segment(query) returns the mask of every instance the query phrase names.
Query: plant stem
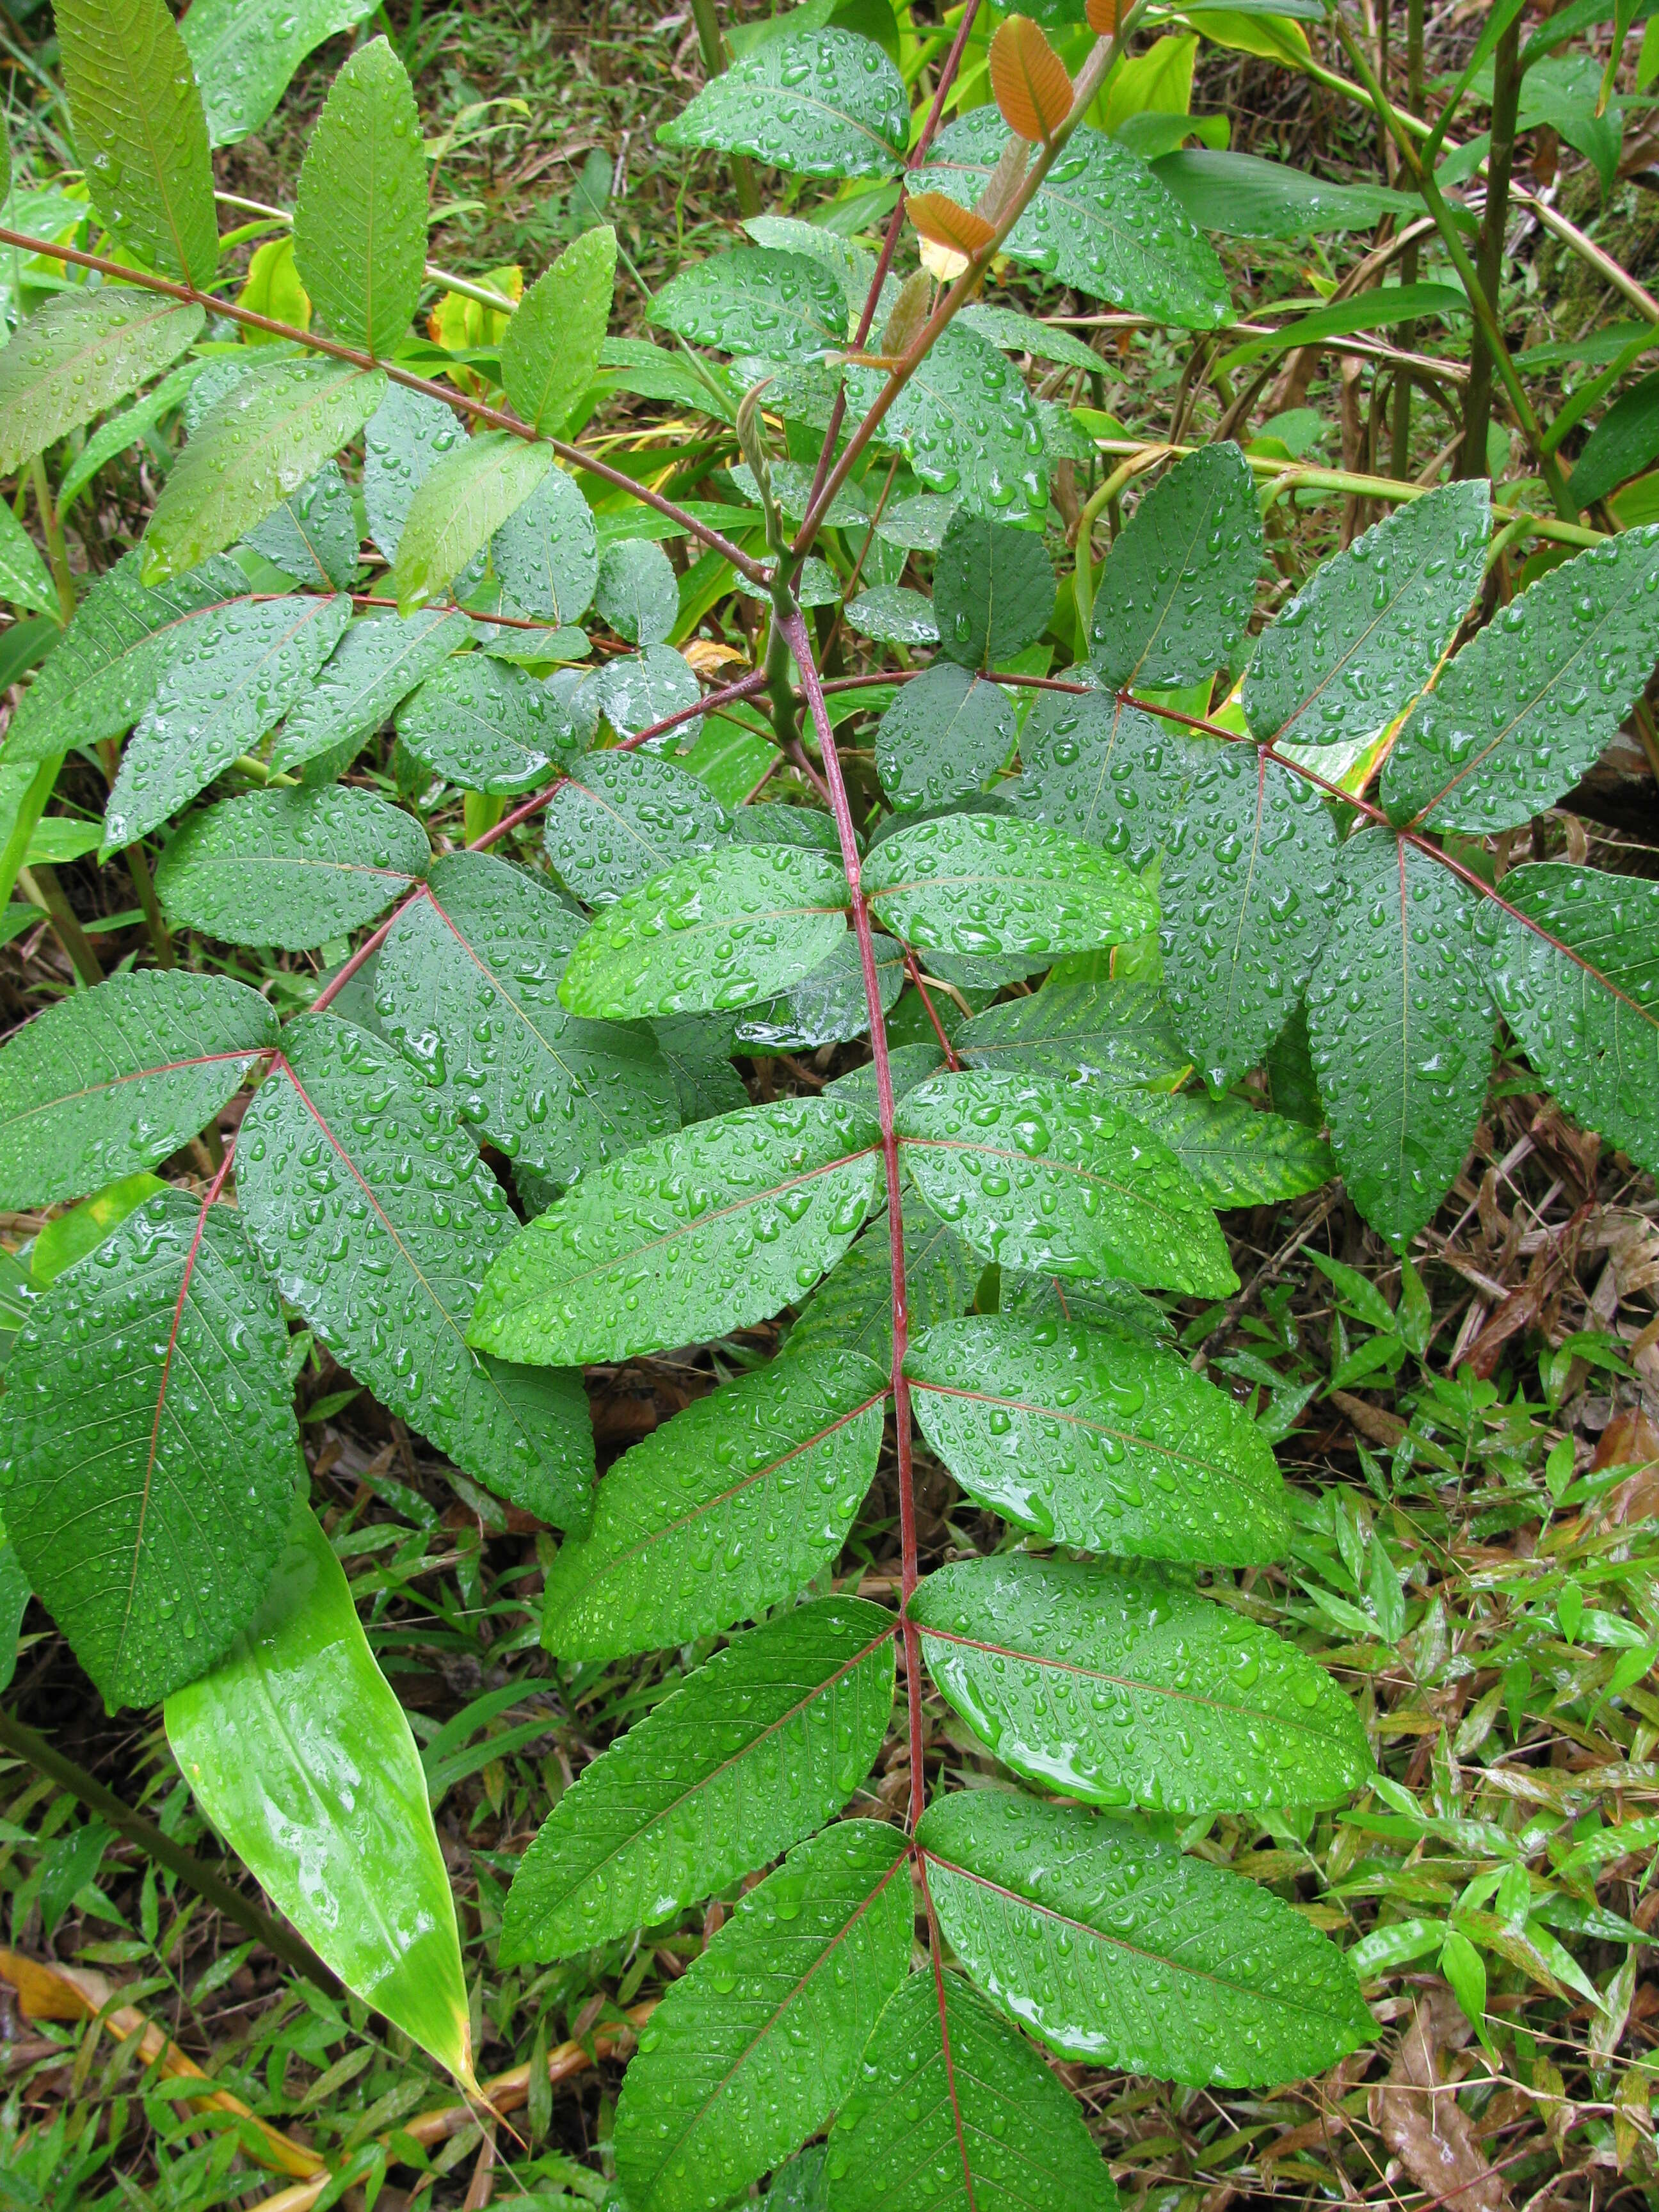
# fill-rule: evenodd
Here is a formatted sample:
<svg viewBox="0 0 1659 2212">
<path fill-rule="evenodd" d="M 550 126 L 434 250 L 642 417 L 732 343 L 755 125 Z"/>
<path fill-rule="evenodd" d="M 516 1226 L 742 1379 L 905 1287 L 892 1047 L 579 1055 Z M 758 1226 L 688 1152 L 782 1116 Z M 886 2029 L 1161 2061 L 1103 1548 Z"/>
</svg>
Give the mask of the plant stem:
<svg viewBox="0 0 1659 2212">
<path fill-rule="evenodd" d="M 102 968 L 96 951 L 75 915 L 57 877 L 55 869 L 43 861 L 19 867 L 18 878 L 27 897 L 48 915 L 53 931 L 81 981 L 89 988 L 105 980 Z"/>
<path fill-rule="evenodd" d="M 1407 105 L 1414 113 L 1421 111 L 1424 87 L 1424 0 L 1407 0 Z M 1409 375 L 1396 375 L 1391 434 L 1391 474 L 1398 479 L 1409 475 L 1412 389 Z M 1419 252 L 1415 239 L 1401 252 L 1400 280 L 1403 284 L 1415 282 L 1419 273 Z M 1401 350 L 1409 352 L 1416 349 L 1417 326 L 1413 324 L 1401 326 L 1396 341 Z"/>
<path fill-rule="evenodd" d="M 142 844 L 137 842 L 125 849 L 124 855 L 159 966 L 168 969 L 176 966 L 176 956 L 169 930 L 159 904 L 148 859 Z"/>
<path fill-rule="evenodd" d="M 64 757 L 61 754 L 41 762 L 22 798 L 11 830 L 0 853 L 0 912 L 9 902 L 26 860 L 33 836 L 53 789 Z"/>
<path fill-rule="evenodd" d="M 30 462 L 30 476 L 47 550 L 49 566 L 58 596 L 61 622 L 65 625 L 72 619 L 76 605 L 76 586 L 69 566 L 61 520 L 48 483 L 43 457 L 37 453 Z"/>
<path fill-rule="evenodd" d="M 714 0 L 691 0 L 691 7 L 707 76 L 710 80 L 724 74 L 728 63 Z M 733 152 L 729 157 L 729 167 L 740 216 L 745 219 L 759 214 L 762 204 L 750 160 L 745 155 Z"/>
<path fill-rule="evenodd" d="M 1510 204 L 1509 189 L 1518 115 L 1522 76 L 1519 61 L 1520 25 L 1518 17 L 1499 38 L 1494 57 L 1491 146 L 1488 156 L 1486 199 L 1477 251 L 1476 274 L 1494 319 L 1499 311 L 1504 250 Z M 1492 388 L 1493 356 L 1482 327 L 1476 327 L 1471 350 L 1471 374 L 1463 396 L 1463 442 L 1455 471 L 1462 478 L 1488 475 L 1486 454 Z"/>
</svg>

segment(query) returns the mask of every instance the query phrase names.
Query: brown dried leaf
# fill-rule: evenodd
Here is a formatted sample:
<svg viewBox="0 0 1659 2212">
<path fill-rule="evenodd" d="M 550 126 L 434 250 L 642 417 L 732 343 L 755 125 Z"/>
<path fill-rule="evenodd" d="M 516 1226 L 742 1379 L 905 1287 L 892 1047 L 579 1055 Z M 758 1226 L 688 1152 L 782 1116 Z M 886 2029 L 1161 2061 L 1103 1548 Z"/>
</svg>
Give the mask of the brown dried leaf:
<svg viewBox="0 0 1659 2212">
<path fill-rule="evenodd" d="M 1449 1993 L 1437 1991 L 1419 2000 L 1385 2083 L 1370 2094 L 1370 2114 L 1388 2147 L 1434 2203 L 1455 2203 L 1464 2212 L 1508 2212 L 1510 2202 L 1505 2184 L 1484 2154 L 1471 2124 L 1440 2071 L 1441 2051 L 1468 2033 L 1467 2023 L 1450 2019 Z"/>
</svg>

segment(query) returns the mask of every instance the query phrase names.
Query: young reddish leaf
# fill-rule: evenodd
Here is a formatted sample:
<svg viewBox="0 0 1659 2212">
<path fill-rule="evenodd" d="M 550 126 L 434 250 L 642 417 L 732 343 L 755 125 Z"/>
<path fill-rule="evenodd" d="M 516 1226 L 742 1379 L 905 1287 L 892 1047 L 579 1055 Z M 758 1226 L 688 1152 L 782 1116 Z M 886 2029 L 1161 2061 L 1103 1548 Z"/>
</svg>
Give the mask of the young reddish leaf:
<svg viewBox="0 0 1659 2212">
<path fill-rule="evenodd" d="M 969 209 L 964 209 L 939 192 L 926 191 L 907 196 L 906 215 L 921 238 L 950 251 L 969 257 L 988 243 L 994 235 L 994 226 Z"/>
<path fill-rule="evenodd" d="M 1048 143 L 1071 109 L 1074 92 L 1068 73 L 1040 27 L 1028 17 L 1015 14 L 1001 23 L 992 40 L 988 60 L 994 97 L 1005 121 L 1018 136 L 1031 143 Z"/>
</svg>

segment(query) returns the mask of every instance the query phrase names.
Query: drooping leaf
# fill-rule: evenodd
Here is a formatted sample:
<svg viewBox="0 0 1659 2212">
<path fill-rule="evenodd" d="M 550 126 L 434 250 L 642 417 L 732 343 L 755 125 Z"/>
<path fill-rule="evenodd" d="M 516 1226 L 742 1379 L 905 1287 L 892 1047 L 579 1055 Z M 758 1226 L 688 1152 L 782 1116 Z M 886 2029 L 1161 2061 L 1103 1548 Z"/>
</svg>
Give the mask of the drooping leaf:
<svg viewBox="0 0 1659 2212">
<path fill-rule="evenodd" d="M 1108 690 L 1175 686 L 1200 682 L 1231 665 L 1243 641 L 1264 557 L 1262 528 L 1250 470 L 1236 442 L 1202 447 L 1176 463 L 1145 496 L 1113 545 L 1100 577 L 1091 622 L 1090 656 Z"/>
<path fill-rule="evenodd" d="M 425 768 L 465 789 L 494 794 L 521 793 L 546 781 L 573 743 L 569 725 L 552 693 L 520 669 L 474 652 L 449 659 L 404 702 L 395 715 L 398 738 L 404 749 Z"/>
<path fill-rule="evenodd" d="M 690 1127 L 587 1173 L 558 1203 L 526 1228 L 488 1281 L 473 1317 L 468 1340 L 507 1357 L 562 1363 L 621 1358 L 714 1335 L 771 1315 L 807 1289 L 839 1259 L 864 1221 L 878 1171 L 876 1125 L 837 1101 L 787 1098 Z"/>
<path fill-rule="evenodd" d="M 1224 276 L 1212 248 L 1148 165 L 1123 145 L 1085 125 L 1077 130 L 1008 235 L 1003 250 L 1060 284 L 1164 323 L 1204 330 L 1224 323 L 1231 313 Z M 960 116 L 940 132 L 916 178 L 917 186 L 945 194 L 963 206 L 974 206 L 996 168 L 1010 135 L 995 109 L 987 105 Z"/>
<path fill-rule="evenodd" d="M 943 1930 L 964 1967 L 994 2000 L 1063 2056 L 1188 2083 L 1265 2085 L 1317 2074 L 1376 2034 L 1352 1971 L 1335 1947 L 1268 1889 L 1181 1851 L 1138 1823 L 1012 1795 L 975 1791 L 937 1798 L 918 1827 L 929 1891 Z"/>
<path fill-rule="evenodd" d="M 433 606 L 408 617 L 386 612 L 353 624 L 316 680 L 290 713 L 272 748 L 271 764 L 274 771 L 287 772 L 325 757 L 331 759 L 348 748 L 354 754 L 413 690 L 470 640 L 471 624 L 460 611 Z"/>
<path fill-rule="evenodd" d="M 1440 830 L 1458 830 L 1482 835 L 1522 825 L 1573 787 L 1610 742 L 1647 682 L 1659 653 L 1659 525 L 1623 533 L 1549 572 L 1498 614 L 1457 655 L 1413 710 L 1396 739 L 1385 767 L 1382 793 L 1392 818 Z"/>
<path fill-rule="evenodd" d="M 688 339 L 732 354 L 751 353 L 781 362 L 813 361 L 848 342 L 848 309 L 841 283 L 830 269 L 801 253 L 753 246 L 732 247 L 684 270 L 657 294 L 651 310 L 651 321 Z"/>
<path fill-rule="evenodd" d="M 1077 2104 L 1031 2046 L 958 1975 L 934 1966 L 908 1977 L 884 2009 L 830 2136 L 825 2166 L 831 2212 L 890 2212 L 924 2186 L 932 2212 L 1117 2212 L 1118 2195 L 1103 2160 L 1088 2134 Z"/>
<path fill-rule="evenodd" d="M 562 1001 L 574 1012 L 608 1020 L 744 1007 L 796 984 L 827 958 L 846 931 L 847 883 L 839 857 L 790 846 L 732 846 L 690 858 L 629 892 L 598 916 L 573 950 L 559 987 Z"/>
<path fill-rule="evenodd" d="M 390 355 L 406 336 L 424 276 L 427 245 L 427 173 L 420 119 L 404 67 L 385 37 L 357 48 L 339 70 L 313 131 L 299 178 L 293 234 L 295 266 L 313 306 L 334 336 L 376 355 Z"/>
<path fill-rule="evenodd" d="M 284 1034 L 285 1052 L 246 1114 L 236 1159 L 242 1212 L 289 1302 L 350 1370 L 474 1479 L 556 1527 L 586 1524 L 594 1449 L 580 1376 L 515 1369 L 469 1350 L 463 1330 L 480 1283 L 516 1225 L 498 1187 L 446 1108 L 385 1043 L 333 1018 L 318 1017 Z"/>
<path fill-rule="evenodd" d="M 672 148 L 709 148 L 746 154 L 772 167 L 812 177 L 889 176 L 901 168 L 907 148 L 910 107 L 902 79 L 890 60 L 869 40 L 831 28 L 773 42 L 740 58 L 706 85 L 683 112 L 656 132 L 660 143 Z"/>
<path fill-rule="evenodd" d="M 466 441 L 437 460 L 416 490 L 404 520 L 392 580 L 401 615 L 408 615 L 449 591 L 462 570 L 533 493 L 553 465 L 552 448 L 504 430 L 491 430 Z"/>
<path fill-rule="evenodd" d="M 206 319 L 202 307 L 142 294 L 112 282 L 93 292 L 76 288 L 52 295 L 22 325 L 0 354 L 0 469 L 8 474 L 167 366 L 200 336 Z"/>
<path fill-rule="evenodd" d="M 0 1498 L 7 1531 L 33 1586 L 111 1704 L 148 1705 L 216 1660 L 258 1607 L 285 1539 L 294 1492 L 298 1436 L 287 1368 L 289 1338 L 276 1295 L 235 1213 L 169 1190 L 151 1196 L 32 1311 L 9 1356 L 0 1444 Z"/>
<path fill-rule="evenodd" d="M 1051 956 L 1088 951 L 1143 933 L 1156 924 L 1156 903 L 1126 866 L 1107 853 L 1042 825 L 997 816 L 956 815 L 915 825 L 882 841 L 863 866 L 863 887 L 883 924 L 920 950 L 947 953 Z"/>
<path fill-rule="evenodd" d="M 590 907 L 604 908 L 691 854 L 714 851 L 732 836 L 732 817 L 700 781 L 683 769 L 645 752 L 607 750 L 591 753 L 571 768 L 545 811 L 544 846 L 554 872 L 570 891 Z"/>
<path fill-rule="evenodd" d="M 937 807 L 978 788 L 1004 764 L 1013 749 L 1016 730 L 1014 707 L 1004 690 L 951 659 L 940 659 L 902 689 L 881 720 L 877 738 L 877 763 L 883 786 L 897 813 Z"/>
<path fill-rule="evenodd" d="M 486 854 L 457 853 L 436 860 L 427 875 L 424 895 L 396 919 L 379 957 L 374 1010 L 385 1033 L 441 1091 L 463 1123 L 484 1133 L 512 1159 L 564 1183 L 589 1166 L 672 1131 L 679 1122 L 673 1078 L 647 1029 L 576 1020 L 556 1000 L 557 981 L 581 923 L 542 881 Z"/>
<path fill-rule="evenodd" d="M 526 611 L 562 624 L 576 623 L 592 602 L 599 575 L 599 555 L 593 514 L 571 477 L 555 466 L 532 495 L 498 530 L 490 545 L 494 568 L 516 603 Z"/>
<path fill-rule="evenodd" d="M 1190 777 L 1164 854 L 1159 883 L 1165 988 L 1175 1024 L 1206 1083 L 1219 1091 L 1255 1066 L 1287 1019 L 1308 981 L 1338 906 L 1338 838 L 1331 813 L 1315 788 L 1251 746 L 1224 744 L 1208 750 Z"/>
<path fill-rule="evenodd" d="M 431 856 L 426 836 L 414 817 L 365 790 L 331 786 L 319 790 L 266 790 L 222 802 L 192 817 L 169 843 L 156 871 L 156 890 L 173 922 L 232 942 L 274 944 L 291 951 L 307 950 L 344 936 L 376 915 L 424 875 Z"/>
<path fill-rule="evenodd" d="M 1195 766 L 1206 757 L 1209 744 L 1175 723 L 1156 718 L 1104 691 L 1040 693 L 1020 732 L 1022 776 L 1011 793 L 1019 814 L 1083 842 L 1094 843 L 1139 870 L 1160 849 Z"/>
<path fill-rule="evenodd" d="M 969 512 L 1004 522 L 1015 516 L 1040 518 L 1048 508 L 1048 451 L 1037 404 L 1013 366 L 978 331 L 953 321 L 940 336 L 889 410 L 878 433 L 878 441 L 895 447 L 904 455 L 919 482 L 930 491 L 955 495 Z M 886 385 L 885 372 L 854 367 L 847 371 L 846 386 L 852 419 L 866 411 Z"/>
<path fill-rule="evenodd" d="M 0 598 L 17 609 L 59 617 L 59 599 L 54 581 L 37 546 L 8 504 L 0 514 Z"/>
<path fill-rule="evenodd" d="M 905 1361 L 917 1419 L 930 1443 L 970 1495 L 1048 1540 L 1124 1557 L 1247 1565 L 1276 1558 L 1288 1547 L 1290 1529 L 1282 1481 L 1271 1451 L 1243 1408 L 1174 1354 L 1076 1322 L 975 1316 L 935 1325 L 913 1344 Z"/>
<path fill-rule="evenodd" d="M 172 277 L 201 288 L 210 283 L 218 259 L 218 237 L 207 129 L 189 54 L 163 0 L 62 0 L 53 13 L 75 137 L 90 197 L 106 229 L 125 252 Z"/>
<path fill-rule="evenodd" d="M 1380 729 L 1424 687 L 1480 586 L 1490 523 L 1490 486 L 1483 477 L 1444 485 L 1396 509 L 1323 564 L 1258 642 L 1244 683 L 1243 702 L 1250 729 L 1264 740 L 1319 744 L 1360 737 Z"/>
<path fill-rule="evenodd" d="M 124 751 L 106 810 L 104 841 L 111 848 L 125 846 L 150 833 L 215 780 L 240 755 L 250 752 L 293 703 L 306 693 L 343 633 L 352 611 L 348 595 L 238 602 L 187 626 L 167 661 L 165 674 Z"/>
<path fill-rule="evenodd" d="M 599 223 L 570 244 L 524 296 L 508 325 L 501 347 L 501 374 L 507 398 L 517 413 L 537 432 L 550 436 L 559 431 L 596 376 L 612 304 L 617 254 L 616 231 Z"/>
<path fill-rule="evenodd" d="M 891 1321 L 893 1267 L 890 1219 L 884 1208 L 876 1215 L 833 1271 L 806 1301 L 785 1347 L 792 1358 L 832 1346 L 861 1353 L 889 1371 L 892 1358 Z M 971 1303 L 981 1269 L 952 1229 L 933 1214 L 914 1192 L 906 1192 L 903 1203 L 906 1309 L 912 1332 L 964 1313 Z"/>
<path fill-rule="evenodd" d="M 1235 1094 L 1217 1099 L 1193 1091 L 1172 1094 L 1138 1089 L 1121 1093 L 1120 1102 L 1166 1145 L 1194 1181 L 1209 1206 L 1219 1209 L 1280 1202 L 1320 1187 L 1337 1172 L 1330 1150 L 1314 1127 L 1274 1113 L 1259 1110 Z"/>
<path fill-rule="evenodd" d="M 276 566 L 312 590 L 347 591 L 355 578 L 358 566 L 359 533 L 352 495 L 337 462 L 331 461 L 249 532 L 247 542 Z"/>
<path fill-rule="evenodd" d="M 465 443 L 467 434 L 456 413 L 438 399 L 392 383 L 364 427 L 363 497 L 371 537 L 388 562 L 393 560 L 415 492 L 440 460 Z"/>
<path fill-rule="evenodd" d="M 1185 1813 L 1339 1803 L 1370 1776 L 1374 1765 L 1356 1708 L 1334 1679 L 1294 1646 L 1164 1571 L 1116 1568 L 1015 1553 L 950 1565 L 925 1577 L 908 1606 L 930 1674 L 948 1700 L 1007 1766 L 1054 1791 L 1109 1807 L 1133 1804 Z"/>
<path fill-rule="evenodd" d="M 656 2008 L 625 2079 L 615 2119 L 617 2172 L 630 2198 L 662 2212 L 712 2212 L 793 2151 L 824 2122 L 856 2078 L 860 2057 L 882 2008 L 906 1972 L 913 1912 L 905 1840 L 901 1829 L 873 1821 L 840 1822 L 794 1849 L 781 1868 L 739 1901 L 728 1921 Z"/>
<path fill-rule="evenodd" d="M 860 948 L 855 935 L 844 931 L 823 961 L 779 996 L 741 1011 L 733 1024 L 737 1048 L 755 1053 L 812 1051 L 828 1043 L 847 1042 L 869 1033 L 869 1006 Z M 884 1014 L 895 1004 L 906 978 L 902 950 L 890 938 L 874 939 L 878 999 Z"/>
<path fill-rule="evenodd" d="M 197 0 L 179 26 L 202 94 L 211 144 L 232 144 L 260 127 L 270 117 L 292 77 L 307 56 L 326 39 L 354 28 L 374 11 L 370 0 Z"/>
<path fill-rule="evenodd" d="M 278 1907 L 349 1986 L 469 2086 L 472 2077 L 467 1998 L 447 1869 L 434 1830 L 422 1768 L 402 1707 L 375 1663 L 339 1564 L 313 1515 L 300 1504 L 264 1605 L 213 1670 L 169 1698 L 163 1714 L 170 1747 L 200 1807 Z"/>
<path fill-rule="evenodd" d="M 1158 988 L 1142 983 L 1107 981 L 1068 985 L 1050 981 L 1041 991 L 988 1008 L 963 1026 L 954 1040 L 964 1066 L 992 1071 L 1008 1070 L 1063 1076 L 1114 1092 L 1146 1085 L 1165 1087 L 1185 1074 L 1191 1062 L 1172 1030 Z"/>
<path fill-rule="evenodd" d="M 385 374 L 335 360 L 283 360 L 248 371 L 210 410 L 171 469 L 146 529 L 143 580 L 153 585 L 191 568 L 236 540 L 312 477 L 360 428 L 379 404 L 386 386 Z"/>
<path fill-rule="evenodd" d="M 830 1820 L 866 1777 L 880 1747 L 891 1711 L 895 1675 L 894 1616 L 857 1597 L 830 1597 L 783 1613 L 721 1650 L 592 1763 L 560 1801 L 518 1867 L 502 1917 L 503 1963 L 559 1958 L 647 1927 L 769 1862 Z"/>
<path fill-rule="evenodd" d="M 608 544 L 600 561 L 596 589 L 597 611 L 625 641 L 647 647 L 665 641 L 678 614 L 678 585 L 671 563 L 658 544 L 647 538 L 626 538 Z"/>
<path fill-rule="evenodd" d="M 1345 844 L 1340 857 L 1341 902 L 1310 984 L 1307 1004 L 1311 1055 L 1338 1166 L 1358 1209 L 1397 1249 L 1431 1217 L 1467 1156 L 1486 1094 L 1492 1050 L 1491 1007 L 1472 930 L 1474 899 L 1450 872 L 1425 854 L 1379 827 L 1364 830 Z"/>
<path fill-rule="evenodd" d="M 1505 916 L 1492 969 L 1492 988 L 1501 1011 L 1541 1076 L 1580 1119 L 1653 1172 L 1659 1158 L 1659 887 L 1647 881 L 1556 863 L 1532 863 L 1516 869 L 1503 879 L 1501 897 L 1536 926 L 1530 929 Z"/>
<path fill-rule="evenodd" d="M 0 1206 L 32 1208 L 76 1196 L 165 1159 L 197 1133 L 234 1092 L 255 1060 L 278 1040 L 275 1016 L 261 995 L 229 978 L 175 969 L 125 973 L 49 1006 L 12 1036 L 0 1052 Z"/>
</svg>

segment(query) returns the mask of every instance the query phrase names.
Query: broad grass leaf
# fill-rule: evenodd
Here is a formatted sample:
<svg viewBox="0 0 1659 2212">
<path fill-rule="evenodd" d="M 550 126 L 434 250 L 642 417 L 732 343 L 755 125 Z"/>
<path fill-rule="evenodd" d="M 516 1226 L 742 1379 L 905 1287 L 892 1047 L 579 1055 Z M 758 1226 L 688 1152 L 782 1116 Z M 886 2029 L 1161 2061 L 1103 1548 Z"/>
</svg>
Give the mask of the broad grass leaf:
<svg viewBox="0 0 1659 2212">
<path fill-rule="evenodd" d="M 206 319 L 202 307 L 156 297 L 112 283 L 91 292 L 75 288 L 52 295 L 18 329 L 0 355 L 0 468 L 9 474 L 167 366 L 200 336 Z"/>
<path fill-rule="evenodd" d="M 424 277 L 427 246 L 427 160 L 418 114 L 406 71 L 384 36 L 359 47 L 341 67 L 313 128 L 299 179 L 293 232 L 295 267 L 317 313 L 334 336 L 376 355 L 389 355 L 406 337 Z"/>
<path fill-rule="evenodd" d="M 775 41 L 738 58 L 706 85 L 680 115 L 658 131 L 659 142 L 670 148 L 710 148 L 747 155 L 770 166 L 814 177 L 891 176 L 902 166 L 908 137 L 909 103 L 903 81 L 891 61 L 871 40 L 848 33 L 827 29 Z"/>
</svg>

